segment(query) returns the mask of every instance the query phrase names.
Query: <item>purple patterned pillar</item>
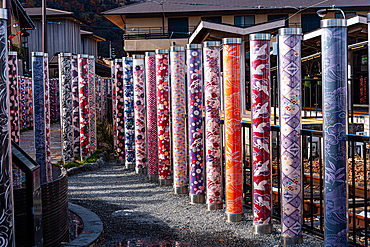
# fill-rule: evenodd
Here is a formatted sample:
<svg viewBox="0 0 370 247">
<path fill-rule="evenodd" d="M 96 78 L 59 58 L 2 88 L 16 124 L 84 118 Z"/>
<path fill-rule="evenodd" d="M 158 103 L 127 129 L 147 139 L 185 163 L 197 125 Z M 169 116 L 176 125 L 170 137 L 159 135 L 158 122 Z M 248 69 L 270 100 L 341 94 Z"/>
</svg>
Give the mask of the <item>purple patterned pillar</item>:
<svg viewBox="0 0 370 247">
<path fill-rule="evenodd" d="M 204 181 L 203 150 L 203 96 L 202 98 L 203 91 L 202 84 L 203 86 L 202 75 L 202 45 L 198 44 L 189 44 L 186 46 L 187 54 L 187 63 L 188 71 L 187 69 L 188 91 L 188 113 L 189 153 L 189 166 L 190 182 L 189 180 L 190 188 L 190 203 L 203 203 L 205 198 L 204 191 Z"/>
<path fill-rule="evenodd" d="M 270 127 L 270 65 L 270 34 L 252 34 L 250 37 L 251 90 L 252 108 L 252 126 L 253 148 L 253 201 L 254 225 L 256 234 L 266 234 L 272 232 L 272 177 L 271 166 L 272 162 L 271 158 Z"/>
<path fill-rule="evenodd" d="M 112 101 L 112 105 L 113 131 L 113 143 L 114 149 L 113 147 L 114 152 L 113 152 L 115 157 L 117 157 L 118 153 L 117 152 L 117 134 L 116 136 L 117 130 L 116 111 L 116 89 L 115 72 L 116 74 L 115 67 L 115 62 L 114 60 L 110 62 L 111 66 L 111 85 Z"/>
<path fill-rule="evenodd" d="M 204 70 L 204 82 L 205 90 L 204 88 L 205 118 L 205 144 L 207 176 L 207 206 L 208 210 L 215 210 L 224 208 L 221 196 L 222 192 L 221 181 L 221 137 L 220 114 L 221 105 L 220 98 L 220 48 L 221 42 L 203 42 Z"/>
<path fill-rule="evenodd" d="M 74 156 L 79 156 L 80 154 L 80 120 L 79 101 L 78 80 L 78 61 L 77 56 L 72 56 L 71 66 L 72 92 L 72 102 L 73 116 L 72 114 L 73 120 L 73 140 L 74 140 L 73 144 Z"/>
<path fill-rule="evenodd" d="M 301 112 L 300 108 L 301 92 L 301 40 L 302 30 L 299 28 L 283 28 L 279 30 L 279 59 L 280 103 L 280 128 L 281 180 L 281 189 L 282 233 L 281 231 L 282 243 L 284 246 L 292 244 L 299 244 L 303 242 L 302 229 L 302 204 L 301 151 L 301 138 L 300 134 L 301 124 Z"/>
<path fill-rule="evenodd" d="M 72 95 L 72 82 L 71 71 L 72 53 L 59 53 L 58 57 L 59 67 L 60 94 L 60 101 L 61 129 L 62 159 L 64 164 L 74 161 L 73 148 L 74 146 L 73 141 L 74 137 L 73 128 L 73 118 Z"/>
<path fill-rule="evenodd" d="M 96 100 L 95 79 L 95 60 L 94 56 L 89 56 L 88 62 L 89 64 L 89 108 L 90 112 L 89 116 L 90 124 L 90 150 L 92 154 L 97 150 L 96 129 Z"/>
<path fill-rule="evenodd" d="M 115 105 L 116 113 L 116 121 L 117 131 L 115 132 L 114 133 L 116 141 L 118 163 L 123 164 L 125 160 L 125 131 L 124 108 L 124 91 L 123 74 L 122 59 L 115 59 L 115 81 L 116 103 L 116 107 Z"/>
<path fill-rule="evenodd" d="M 134 95 L 135 133 L 135 151 L 136 173 L 141 174 L 146 173 L 147 169 L 146 165 L 147 161 L 146 152 L 146 137 L 145 114 L 145 90 L 144 59 L 144 55 L 133 55 L 133 73 Z"/>
<path fill-rule="evenodd" d="M 32 123 L 34 122 L 33 113 L 34 112 L 33 109 L 33 82 L 32 78 L 28 78 L 27 76 L 28 85 L 28 89 L 29 105 L 29 127 L 33 127 L 34 124 Z"/>
<path fill-rule="evenodd" d="M 21 125 L 20 123 L 21 129 L 27 128 L 26 127 L 27 123 L 26 110 L 26 89 L 25 80 L 23 76 L 19 78 L 19 79 L 21 83 L 20 96 L 20 104 L 22 116 L 21 119 Z"/>
<path fill-rule="evenodd" d="M 181 46 L 172 46 L 170 49 L 171 73 L 171 93 L 172 97 L 171 101 L 172 111 L 172 127 L 173 149 L 173 166 L 174 188 L 175 194 L 187 194 L 188 192 L 187 172 L 186 151 L 186 139 L 185 133 L 186 129 L 185 112 L 186 105 L 185 92 L 185 47 Z"/>
<path fill-rule="evenodd" d="M 89 56 L 85 54 L 78 54 L 78 63 L 79 97 L 80 119 L 80 155 L 81 159 L 87 159 L 91 154 L 90 150 L 89 125 L 90 124 L 89 117 L 89 79 L 88 75 L 89 71 L 88 64 L 88 60 L 87 62 Z"/>
<path fill-rule="evenodd" d="M 48 54 L 44 52 L 43 72 L 44 84 L 45 110 L 45 121 L 46 151 L 46 168 L 47 172 L 46 176 L 47 182 L 49 182 L 53 180 L 52 176 L 51 155 L 51 142 L 50 121 L 50 90 L 48 64 L 49 63 L 48 58 Z"/>
<path fill-rule="evenodd" d="M 8 74 L 9 96 L 10 121 L 11 133 L 11 137 L 12 141 L 13 141 L 19 145 L 20 137 L 20 114 L 19 116 L 20 108 L 20 93 L 19 95 L 20 90 L 18 80 L 17 51 L 8 51 Z"/>
<path fill-rule="evenodd" d="M 147 135 L 148 161 L 147 165 L 148 169 L 148 179 L 152 181 L 158 180 L 158 146 L 157 137 L 158 139 L 157 130 L 157 112 L 156 89 L 156 75 L 155 56 L 155 52 L 145 52 L 146 88 L 146 95 L 147 117 Z"/>
</svg>

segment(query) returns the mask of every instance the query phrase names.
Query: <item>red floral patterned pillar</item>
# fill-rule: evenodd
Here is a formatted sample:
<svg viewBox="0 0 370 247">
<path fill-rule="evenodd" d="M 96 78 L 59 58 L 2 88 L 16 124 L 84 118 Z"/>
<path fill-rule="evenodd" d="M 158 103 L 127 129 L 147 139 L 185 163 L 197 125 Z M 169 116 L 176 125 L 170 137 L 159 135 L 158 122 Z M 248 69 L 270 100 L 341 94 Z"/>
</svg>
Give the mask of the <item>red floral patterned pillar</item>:
<svg viewBox="0 0 370 247">
<path fill-rule="evenodd" d="M 85 54 L 78 54 L 78 66 L 79 88 L 79 94 L 80 116 L 80 145 L 81 159 L 84 159 L 90 156 L 90 148 L 89 127 L 89 123 L 90 125 L 89 118 L 89 89 L 88 70 L 89 70 L 87 61 L 89 56 Z"/>
</svg>

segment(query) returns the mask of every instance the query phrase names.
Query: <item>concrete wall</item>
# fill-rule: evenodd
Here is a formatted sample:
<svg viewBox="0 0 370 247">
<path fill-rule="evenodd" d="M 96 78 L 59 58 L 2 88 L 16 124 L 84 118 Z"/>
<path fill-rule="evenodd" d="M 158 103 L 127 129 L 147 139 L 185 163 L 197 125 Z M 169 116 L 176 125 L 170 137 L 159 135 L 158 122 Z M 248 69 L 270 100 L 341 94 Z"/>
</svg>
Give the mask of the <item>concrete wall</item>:
<svg viewBox="0 0 370 247">
<path fill-rule="evenodd" d="M 172 40 L 166 39 L 152 39 L 132 40 L 125 40 L 124 43 L 124 50 L 130 53 L 135 52 L 142 52 L 153 51 L 156 49 L 167 49 L 171 46 L 171 42 L 175 42 L 175 44 L 173 45 L 180 46 L 185 46 L 188 42 L 188 38 L 183 38 L 185 39 L 170 39 Z"/>
</svg>

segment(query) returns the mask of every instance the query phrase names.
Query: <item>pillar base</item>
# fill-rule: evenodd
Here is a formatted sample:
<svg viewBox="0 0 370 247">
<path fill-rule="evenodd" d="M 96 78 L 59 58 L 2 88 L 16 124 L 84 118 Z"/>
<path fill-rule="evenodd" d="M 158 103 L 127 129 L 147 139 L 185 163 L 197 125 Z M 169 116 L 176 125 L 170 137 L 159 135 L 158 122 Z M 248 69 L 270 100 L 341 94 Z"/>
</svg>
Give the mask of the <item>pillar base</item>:
<svg viewBox="0 0 370 247">
<path fill-rule="evenodd" d="M 189 194 L 190 199 L 190 203 L 193 204 L 200 204 L 205 202 L 205 195 L 203 194 Z"/>
<path fill-rule="evenodd" d="M 136 168 L 135 164 L 127 164 L 126 162 L 126 169 L 134 170 Z"/>
<path fill-rule="evenodd" d="M 174 187 L 174 193 L 177 194 L 187 194 L 188 192 L 188 187 L 186 186 L 182 186 L 178 187 Z"/>
<path fill-rule="evenodd" d="M 172 184 L 172 179 L 158 179 L 158 182 L 160 186 L 168 186 Z"/>
<path fill-rule="evenodd" d="M 227 222 L 239 222 L 243 219 L 244 215 L 244 213 L 234 214 L 232 214 L 226 213 L 227 218 Z"/>
<path fill-rule="evenodd" d="M 136 174 L 142 174 L 140 175 L 145 174 L 147 173 L 147 168 L 136 168 L 138 167 L 135 168 Z"/>
<path fill-rule="evenodd" d="M 267 234 L 272 233 L 273 227 L 273 225 L 271 224 L 267 225 L 255 225 L 254 224 L 255 234 Z"/>
<path fill-rule="evenodd" d="M 148 174 L 148 180 L 151 181 L 158 181 L 158 174 Z"/>
<path fill-rule="evenodd" d="M 303 242 L 303 236 L 295 237 L 283 237 L 282 235 L 281 239 L 281 243 L 284 247 L 285 246 L 296 244 L 302 244 Z"/>
<path fill-rule="evenodd" d="M 223 204 L 221 203 L 207 203 L 207 210 L 210 211 L 216 210 L 223 209 Z"/>
</svg>

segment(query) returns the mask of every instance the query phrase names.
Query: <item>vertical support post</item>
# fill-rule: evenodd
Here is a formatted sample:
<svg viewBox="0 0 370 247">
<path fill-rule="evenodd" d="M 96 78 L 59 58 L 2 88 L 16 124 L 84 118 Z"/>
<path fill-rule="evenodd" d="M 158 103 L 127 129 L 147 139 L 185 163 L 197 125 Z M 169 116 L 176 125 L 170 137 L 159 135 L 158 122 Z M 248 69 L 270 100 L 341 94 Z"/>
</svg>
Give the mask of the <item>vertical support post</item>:
<svg viewBox="0 0 370 247">
<path fill-rule="evenodd" d="M 72 113 L 73 121 L 73 155 L 75 156 L 79 156 L 80 154 L 80 118 L 79 97 L 79 92 L 78 87 L 79 83 L 78 78 L 78 60 L 76 55 L 72 56 L 71 64 L 72 96 L 72 107 L 73 115 Z M 56 82 L 55 80 L 54 83 Z"/>
<path fill-rule="evenodd" d="M 29 82 L 28 78 L 22 76 L 21 78 L 23 83 L 24 83 L 25 91 L 25 107 L 26 117 L 25 119 L 26 123 L 25 128 L 31 127 L 30 126 L 30 115 L 29 117 L 30 111 L 30 104 L 31 100 L 29 98 Z"/>
<path fill-rule="evenodd" d="M 1 168 L 0 172 L 1 176 L 0 183 L 0 202 L 2 211 L 1 224 L 1 233 L 4 245 L 14 247 L 15 245 L 14 231 L 13 200 L 12 164 L 11 144 L 10 133 L 10 111 L 9 106 L 8 83 L 8 62 L 7 39 L 7 11 L 4 7 L 0 9 L 0 53 L 0 106 L 0 129 L 1 127 L 0 136 L 0 152 Z"/>
<path fill-rule="evenodd" d="M 368 108 L 369 114 L 369 128 L 370 126 L 370 61 L 369 63 L 370 51 L 369 47 L 370 41 L 370 13 L 367 14 L 368 30 L 368 57 L 367 55 L 368 59 L 368 95 L 369 101 L 368 99 L 369 105 L 369 110 Z M 370 133 L 369 134 L 370 136 Z"/>
<path fill-rule="evenodd" d="M 120 164 L 123 164 L 125 160 L 125 129 L 124 108 L 125 104 L 124 95 L 124 91 L 123 70 L 122 59 L 115 59 L 115 81 L 116 103 L 116 107 L 115 105 L 116 113 L 116 123 L 117 129 L 114 133 L 115 136 L 117 149 L 116 150 L 117 157 Z"/>
<path fill-rule="evenodd" d="M 88 75 L 89 71 L 88 64 L 88 60 L 87 62 L 89 56 L 85 54 L 78 54 L 78 69 L 79 97 L 80 119 L 80 155 L 81 159 L 87 159 L 90 155 L 90 148 L 89 127 L 90 123 L 89 118 L 89 84 Z"/>
<path fill-rule="evenodd" d="M 280 137 L 281 143 L 280 147 L 281 161 L 281 191 L 282 233 L 281 231 L 282 243 L 284 246 L 303 243 L 302 228 L 302 217 L 303 213 L 302 206 L 302 190 L 301 139 L 300 135 L 301 123 L 300 96 L 301 92 L 301 40 L 302 30 L 299 28 L 283 28 L 279 30 L 279 75 L 281 84 L 280 87 Z"/>
<path fill-rule="evenodd" d="M 26 128 L 27 123 L 26 106 L 26 90 L 25 79 L 23 76 L 18 79 L 20 82 L 21 87 L 20 92 L 21 92 L 20 96 L 20 100 L 21 114 L 22 115 L 21 120 L 20 129 L 22 129 Z"/>
<path fill-rule="evenodd" d="M 346 137 L 348 129 L 347 110 L 347 27 L 346 19 L 327 19 L 321 21 L 321 28 L 322 32 L 321 39 L 322 54 L 323 90 L 324 141 L 325 149 L 324 162 L 325 182 L 324 186 L 325 198 L 325 246 L 348 246 L 347 237 L 347 214 L 348 193 L 346 180 L 347 178 L 347 146 Z"/>
<path fill-rule="evenodd" d="M 207 210 L 213 210 L 222 209 L 223 207 L 222 197 L 221 176 L 221 135 L 220 117 L 221 119 L 220 111 L 221 107 L 220 96 L 220 42 L 211 42 L 203 42 L 204 80 L 205 89 L 204 87 L 205 119 L 205 141 L 206 151 L 207 187 Z"/>
<path fill-rule="evenodd" d="M 133 64 L 132 57 L 122 57 L 123 77 L 123 82 L 124 88 L 123 92 L 124 100 L 124 109 L 123 113 L 124 117 L 125 135 L 125 159 L 126 157 L 125 163 L 127 169 L 135 169 L 135 123 L 134 100 L 134 96 L 133 73 Z M 118 95 L 119 91 L 117 89 L 117 102 L 118 100 Z M 117 105 L 118 108 L 118 102 Z M 117 119 L 118 122 L 118 116 Z"/>
<path fill-rule="evenodd" d="M 270 100 L 270 34 L 252 34 L 250 37 L 251 88 L 252 116 L 253 162 L 253 206 L 255 234 L 266 234 L 272 232 L 272 176 L 271 167 L 272 163 L 271 158 L 271 143 L 270 120 L 271 115 Z"/>
<path fill-rule="evenodd" d="M 171 185 L 171 162 L 170 155 L 171 149 L 170 144 L 171 140 L 170 135 L 170 122 L 169 120 L 170 116 L 169 109 L 170 111 L 169 90 L 168 68 L 169 62 L 169 49 L 158 49 L 155 51 L 156 65 L 157 107 L 158 135 L 157 134 L 158 146 L 158 165 L 159 185 Z"/>
<path fill-rule="evenodd" d="M 97 109 L 97 113 L 98 123 L 101 123 L 102 121 L 102 101 L 101 103 L 102 97 L 102 84 L 101 86 L 102 80 L 100 76 L 96 76 L 96 83 L 98 92 L 97 95 L 97 104 L 98 108 Z"/>
<path fill-rule="evenodd" d="M 34 130 L 35 150 L 35 154 L 36 162 L 40 165 L 41 175 L 41 183 L 46 182 L 46 144 L 46 123 L 45 114 L 46 116 L 45 107 L 45 94 L 44 87 L 45 89 L 43 73 L 44 53 L 42 52 L 32 52 L 32 85 L 33 87 L 32 92 L 33 100 Z"/>
<path fill-rule="evenodd" d="M 241 134 L 241 100 L 240 75 L 241 71 L 240 64 L 241 48 L 242 40 L 239 38 L 225 38 L 223 41 L 223 65 L 224 87 L 225 125 L 225 138 L 226 180 L 226 214 L 228 222 L 237 222 L 241 221 L 244 215 L 242 201 L 243 201 L 242 188 L 243 182 L 242 169 Z"/>
<path fill-rule="evenodd" d="M 146 173 L 147 168 L 146 167 L 146 142 L 145 110 L 145 92 L 144 61 L 144 55 L 133 55 L 133 73 L 134 95 L 134 103 L 135 125 L 135 150 L 136 172 L 137 174 L 141 174 Z"/>
<path fill-rule="evenodd" d="M 117 146 L 117 124 L 116 117 L 117 115 L 116 110 L 117 112 L 116 105 L 116 82 L 115 78 L 116 74 L 115 67 L 115 61 L 113 60 L 110 62 L 111 66 L 111 83 L 112 103 L 112 111 L 113 117 L 112 115 L 113 121 L 113 138 L 114 156 L 118 157 Z"/>
<path fill-rule="evenodd" d="M 46 176 L 47 182 L 53 181 L 52 180 L 52 176 L 51 155 L 51 143 L 50 122 L 50 90 L 48 64 L 48 54 L 44 52 L 43 69 L 44 88 L 45 106 L 45 131 L 46 143 L 45 141 L 46 147 Z"/>
<path fill-rule="evenodd" d="M 90 128 L 90 151 L 92 155 L 97 149 L 96 130 L 96 100 L 95 79 L 95 60 L 94 56 L 89 56 L 88 62 L 89 64 L 89 106 L 90 114 L 89 112 Z"/>
<path fill-rule="evenodd" d="M 47 21 L 46 4 L 46 0 L 42 0 L 42 40 L 43 52 L 46 53 L 47 53 L 47 26 L 46 19 Z"/>
<path fill-rule="evenodd" d="M 20 96 L 19 94 L 20 90 L 18 80 L 17 51 L 10 51 L 7 58 L 8 60 L 8 67 L 9 95 L 10 105 L 9 103 L 10 114 L 11 140 L 19 145 L 20 139 L 20 118 L 19 114 L 20 108 Z"/>
<path fill-rule="evenodd" d="M 71 53 L 58 53 L 59 69 L 60 93 L 60 104 L 61 126 L 61 132 L 62 154 L 62 159 L 64 164 L 74 161 L 74 146 L 73 142 L 74 138 L 73 116 L 72 95 L 72 79 L 71 75 L 72 55 Z"/>
<path fill-rule="evenodd" d="M 33 99 L 33 82 L 32 78 L 27 78 L 28 83 L 28 87 L 29 103 L 29 121 L 30 127 L 33 127 L 34 119 L 33 115 L 34 109 L 33 104 L 34 106 Z"/>
<path fill-rule="evenodd" d="M 190 198 L 190 203 L 203 203 L 205 198 L 204 193 L 204 179 L 203 148 L 203 89 L 202 66 L 202 45 L 198 44 L 187 44 L 186 48 L 187 52 L 187 70 L 188 92 L 188 118 L 189 148 L 189 152 Z"/>
<path fill-rule="evenodd" d="M 174 190 L 175 194 L 188 194 L 187 183 L 187 171 L 186 154 L 185 117 L 185 51 L 185 47 L 181 46 L 171 46 L 170 49 L 171 73 L 171 93 L 172 97 L 171 102 L 172 121 L 173 145 L 173 162 Z"/>
<path fill-rule="evenodd" d="M 148 179 L 152 181 L 158 180 L 158 150 L 157 119 L 157 108 L 156 77 L 155 52 L 147 52 L 145 53 L 146 85 L 146 95 L 147 117 L 147 139 L 148 161 L 147 165 L 148 169 Z"/>
</svg>

